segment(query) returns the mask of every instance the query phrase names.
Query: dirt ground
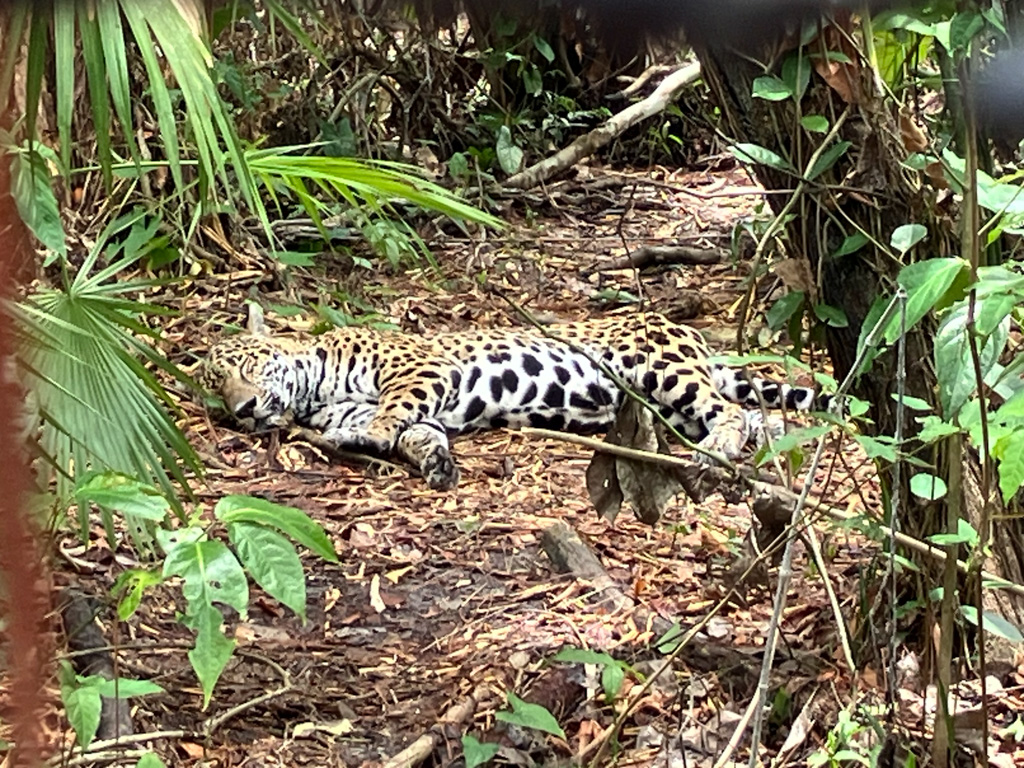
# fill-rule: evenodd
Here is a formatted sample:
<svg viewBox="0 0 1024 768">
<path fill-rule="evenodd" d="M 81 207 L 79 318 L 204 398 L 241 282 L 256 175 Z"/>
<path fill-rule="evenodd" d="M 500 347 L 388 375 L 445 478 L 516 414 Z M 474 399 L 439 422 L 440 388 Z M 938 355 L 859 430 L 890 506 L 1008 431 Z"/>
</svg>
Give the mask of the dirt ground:
<svg viewBox="0 0 1024 768">
<path fill-rule="evenodd" d="M 624 512 L 612 523 L 597 518 L 583 481 L 591 453 L 583 447 L 502 431 L 458 439 L 453 447 L 462 467 L 462 483 L 450 493 L 434 492 L 406 472 L 379 473 L 328 460 L 306 444 L 240 434 L 185 396 L 183 426 L 209 468 L 199 502 L 206 511 L 225 494 L 253 494 L 303 509 L 326 528 L 341 558 L 336 566 L 307 555 L 308 624 L 255 588 L 248 618 L 226 617 L 239 646 L 206 711 L 186 653 L 192 634 L 174 619 L 184 600 L 173 583 L 151 590 L 130 622 L 116 623 L 112 609 L 104 614 L 106 638 L 116 646 L 120 675 L 155 680 L 167 693 L 132 701 L 135 731 L 183 732 L 151 743 L 169 766 L 379 766 L 426 734 L 436 745 L 422 766 L 462 766 L 462 734 L 503 745 L 496 764 L 549 765 L 586 764 L 597 756 L 618 713 L 663 658 L 655 619 L 692 628 L 727 593 L 729 575 L 751 524 L 750 508 L 714 498 L 698 506 L 681 498 L 654 528 Z M 589 172 L 509 209 L 510 229 L 482 240 L 424 230 L 442 272 L 373 273 L 327 258 L 325 268 L 272 275 L 243 260 L 232 273 L 197 278 L 177 305 L 183 313 L 164 328 L 167 353 L 187 366 L 228 323 L 243 323 L 245 298 L 259 296 L 268 306 L 312 302 L 364 304 L 413 333 L 521 323 L 504 296 L 542 319 L 576 319 L 630 309 L 621 290 L 664 312 L 698 295 L 701 313 L 693 321 L 723 350 L 736 335 L 735 310 L 750 268 L 747 262 L 665 267 L 639 275 L 632 269 L 597 271 L 642 245 L 674 243 L 727 248 L 733 226 L 752 215 L 759 200 L 742 171 L 728 169 L 675 176 Z M 726 748 L 755 690 L 776 577 L 743 588 L 744 598 L 722 609 L 649 690 L 601 759 L 622 766 L 711 766 Z M 775 704 L 763 740 L 773 755 L 782 748 L 798 712 L 814 697 L 812 725 L 790 754 L 802 756 L 817 747 L 854 690 L 871 692 L 881 676 L 868 667 L 853 679 L 841 663 L 832 613 L 818 574 L 800 545 L 772 684 Z M 103 597 L 121 570 L 137 565 L 127 545 L 110 551 L 98 527 L 88 549 L 71 538 L 59 542 L 54 588 L 72 584 Z M 611 606 L 592 582 L 557 572 L 540 547 L 541 534 L 558 520 L 579 531 L 633 607 Z M 813 488 L 840 507 L 878 513 L 878 493 L 872 473 L 855 451 L 844 449 L 825 463 Z M 847 616 L 855 613 L 859 572 L 876 552 L 874 543 L 823 525 L 829 574 Z M 551 662 L 563 647 L 600 650 L 629 665 L 617 701 L 605 702 L 597 666 Z M 496 720 L 509 693 L 549 707 L 566 734 L 563 740 Z M 267 321 L 279 331 L 309 327 L 309 314 L 283 316 L 270 309 Z M 441 728 L 441 717 L 472 695 L 475 706 L 460 723 Z M 56 741 L 71 744 L 66 725 L 55 712 L 45 720 Z M 745 762 L 749 741 L 744 738 L 732 759 Z M 203 725 L 226 714 L 207 738 Z M 770 277 L 755 302 L 777 285 Z"/>
</svg>

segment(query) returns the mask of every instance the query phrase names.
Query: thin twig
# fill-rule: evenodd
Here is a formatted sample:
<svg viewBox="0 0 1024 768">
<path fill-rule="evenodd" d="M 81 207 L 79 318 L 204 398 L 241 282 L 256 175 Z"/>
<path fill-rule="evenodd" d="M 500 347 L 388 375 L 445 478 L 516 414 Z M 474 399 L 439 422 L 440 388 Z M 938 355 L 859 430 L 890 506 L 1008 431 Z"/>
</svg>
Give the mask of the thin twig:
<svg viewBox="0 0 1024 768">
<path fill-rule="evenodd" d="M 203 734 L 208 738 L 226 722 L 238 715 L 258 705 L 291 691 L 294 687 L 292 683 L 290 673 L 280 665 L 269 659 L 251 652 L 245 652 L 240 655 L 257 660 L 274 668 L 282 678 L 282 684 L 275 690 L 266 692 L 239 704 L 216 716 L 206 720 L 202 728 Z"/>
</svg>

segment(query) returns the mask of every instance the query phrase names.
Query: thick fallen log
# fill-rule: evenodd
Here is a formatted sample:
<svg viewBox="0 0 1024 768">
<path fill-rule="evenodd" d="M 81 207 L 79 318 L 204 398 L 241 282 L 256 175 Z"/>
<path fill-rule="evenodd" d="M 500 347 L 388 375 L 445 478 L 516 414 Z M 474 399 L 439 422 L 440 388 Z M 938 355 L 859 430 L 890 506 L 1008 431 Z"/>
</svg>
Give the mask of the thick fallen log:
<svg viewBox="0 0 1024 768">
<path fill-rule="evenodd" d="M 544 182 L 594 153 L 640 121 L 660 113 L 677 99 L 683 89 L 698 79 L 700 72 L 699 64 L 690 64 L 679 69 L 665 78 L 650 96 L 615 114 L 600 126 L 576 140 L 555 154 L 512 176 L 504 182 L 505 186 L 517 189 L 529 189 Z"/>
</svg>

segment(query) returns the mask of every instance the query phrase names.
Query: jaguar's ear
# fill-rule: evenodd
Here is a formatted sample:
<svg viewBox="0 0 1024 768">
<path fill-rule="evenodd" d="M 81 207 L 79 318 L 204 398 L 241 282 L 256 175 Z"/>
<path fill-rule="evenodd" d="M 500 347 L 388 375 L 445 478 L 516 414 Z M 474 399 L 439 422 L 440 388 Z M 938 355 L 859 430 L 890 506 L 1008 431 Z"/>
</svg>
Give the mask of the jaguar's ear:
<svg viewBox="0 0 1024 768">
<path fill-rule="evenodd" d="M 264 313 L 262 308 L 256 301 L 247 301 L 248 314 L 247 321 L 247 330 L 249 334 L 257 336 L 270 336 L 266 327 Z"/>
</svg>

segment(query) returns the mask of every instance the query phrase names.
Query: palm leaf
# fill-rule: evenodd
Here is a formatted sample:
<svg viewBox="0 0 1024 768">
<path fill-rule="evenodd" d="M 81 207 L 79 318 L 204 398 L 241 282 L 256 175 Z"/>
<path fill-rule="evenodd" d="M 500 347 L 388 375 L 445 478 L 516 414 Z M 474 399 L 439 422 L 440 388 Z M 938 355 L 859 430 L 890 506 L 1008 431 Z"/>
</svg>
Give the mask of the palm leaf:
<svg viewBox="0 0 1024 768">
<path fill-rule="evenodd" d="M 202 473 L 197 455 L 167 412 L 176 406 L 146 364 L 154 364 L 186 381 L 187 377 L 144 339 L 158 335 L 139 318 L 168 313 L 167 309 L 138 300 L 139 293 L 164 281 L 117 279 L 152 247 L 156 225 L 137 210 L 108 224 L 72 279 L 62 288 L 39 289 L 9 309 L 20 330 L 19 372 L 32 393 L 38 416 L 38 446 L 52 467 L 59 497 L 66 501 L 72 497 L 76 479 L 93 470 L 114 470 L 160 485 L 171 499 L 177 497 L 176 485 L 189 492 L 186 472 Z M 110 260 L 97 270 L 101 253 Z M 116 235 L 118 243 L 106 249 L 106 244 Z"/>
<path fill-rule="evenodd" d="M 394 201 L 405 200 L 424 209 L 439 212 L 460 220 L 472 221 L 499 229 L 505 227 L 500 219 L 469 204 L 450 191 L 424 178 L 419 168 L 405 163 L 298 154 L 317 145 L 305 145 L 262 150 L 251 150 L 246 153 L 246 161 L 253 174 L 264 180 L 278 178 L 301 199 L 309 195 L 303 182 L 313 182 L 332 199 L 341 198 L 354 205 L 361 204 L 379 212 Z"/>
</svg>

